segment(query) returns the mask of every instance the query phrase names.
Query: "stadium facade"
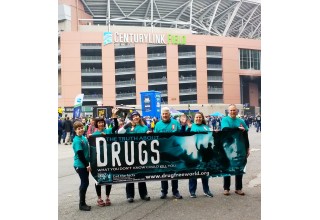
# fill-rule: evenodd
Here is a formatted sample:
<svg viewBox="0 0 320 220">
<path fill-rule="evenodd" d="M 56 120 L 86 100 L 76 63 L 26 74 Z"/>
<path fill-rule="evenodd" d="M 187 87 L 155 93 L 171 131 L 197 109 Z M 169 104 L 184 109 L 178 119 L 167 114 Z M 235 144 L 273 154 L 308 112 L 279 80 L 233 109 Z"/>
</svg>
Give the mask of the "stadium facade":
<svg viewBox="0 0 320 220">
<path fill-rule="evenodd" d="M 58 36 L 59 48 L 59 65 L 58 69 L 59 93 L 58 105 L 65 108 L 73 106 L 75 97 L 80 93 L 84 94 L 83 111 L 89 111 L 100 102 L 104 105 L 141 105 L 140 92 L 153 90 L 161 92 L 161 103 L 169 105 L 187 105 L 194 104 L 203 105 L 228 104 L 232 103 L 249 105 L 253 107 L 261 107 L 261 70 L 260 66 L 261 54 L 261 8 L 260 1 L 235 1 L 219 0 L 215 1 L 201 0 L 180 0 L 176 1 L 158 0 L 59 0 Z"/>
</svg>

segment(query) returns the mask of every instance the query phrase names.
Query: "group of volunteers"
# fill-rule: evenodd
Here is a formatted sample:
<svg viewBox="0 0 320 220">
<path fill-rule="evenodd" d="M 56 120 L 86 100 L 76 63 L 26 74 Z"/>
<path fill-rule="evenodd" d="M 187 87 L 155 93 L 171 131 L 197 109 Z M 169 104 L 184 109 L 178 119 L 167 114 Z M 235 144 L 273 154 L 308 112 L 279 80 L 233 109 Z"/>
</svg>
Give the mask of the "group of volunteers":
<svg viewBox="0 0 320 220">
<path fill-rule="evenodd" d="M 86 130 L 86 134 L 84 136 L 84 125 L 81 121 L 77 120 L 73 123 L 73 127 L 75 134 L 72 144 L 74 155 L 74 168 L 80 178 L 79 196 L 80 195 L 79 209 L 85 211 L 90 211 L 92 207 L 86 204 L 86 192 L 89 185 L 89 173 L 91 173 L 88 138 L 91 136 L 105 134 L 130 133 L 128 134 L 141 133 L 150 133 L 191 132 L 197 132 L 210 131 L 210 128 L 207 124 L 204 116 L 202 112 L 194 113 L 193 124 L 187 115 L 181 115 L 178 120 L 172 118 L 168 107 L 161 108 L 161 120 L 157 121 L 152 130 L 148 129 L 146 123 L 141 116 L 139 112 L 133 111 L 130 116 L 129 120 L 126 124 L 124 119 L 118 117 L 119 108 L 113 108 L 112 113 L 113 127 L 106 127 L 106 120 L 102 117 L 91 119 L 90 124 Z M 236 105 L 231 104 L 228 108 L 229 115 L 221 119 L 221 131 L 225 128 L 238 128 L 243 131 L 248 131 L 248 127 L 243 119 L 237 117 L 238 111 Z M 103 199 L 101 191 L 101 185 L 95 184 L 97 199 L 97 205 L 101 207 L 111 205 L 110 195 L 112 184 L 105 186 L 106 199 Z M 148 194 L 146 182 L 138 182 L 138 189 L 141 200 L 149 201 L 150 197 Z M 134 183 L 126 183 L 126 196 L 129 203 L 134 202 L 135 191 L 134 188 Z M 235 193 L 239 195 L 246 195 L 242 190 L 242 179 L 243 175 L 235 175 Z M 196 198 L 197 182 L 196 177 L 189 179 L 189 192 L 191 198 Z M 214 197 L 209 188 L 209 177 L 201 177 L 204 194 L 209 197 Z M 171 184 L 173 197 L 177 199 L 182 199 L 178 187 L 178 180 L 172 179 Z M 160 199 L 167 199 L 169 184 L 166 180 L 161 182 L 161 190 Z M 231 177 L 224 177 L 224 190 L 223 194 L 227 196 L 230 195 Z M 251 151 L 247 148 L 247 157 Z"/>
</svg>

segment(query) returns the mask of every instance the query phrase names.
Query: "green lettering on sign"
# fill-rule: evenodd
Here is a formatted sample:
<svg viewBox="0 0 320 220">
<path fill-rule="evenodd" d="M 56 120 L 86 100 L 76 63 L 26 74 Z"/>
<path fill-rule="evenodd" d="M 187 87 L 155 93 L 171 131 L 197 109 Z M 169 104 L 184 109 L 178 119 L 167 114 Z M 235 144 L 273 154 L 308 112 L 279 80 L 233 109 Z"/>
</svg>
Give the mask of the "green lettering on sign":
<svg viewBox="0 0 320 220">
<path fill-rule="evenodd" d="M 167 36 L 167 44 L 180 45 L 185 45 L 186 43 L 186 36 L 173 35 L 169 34 Z"/>
</svg>

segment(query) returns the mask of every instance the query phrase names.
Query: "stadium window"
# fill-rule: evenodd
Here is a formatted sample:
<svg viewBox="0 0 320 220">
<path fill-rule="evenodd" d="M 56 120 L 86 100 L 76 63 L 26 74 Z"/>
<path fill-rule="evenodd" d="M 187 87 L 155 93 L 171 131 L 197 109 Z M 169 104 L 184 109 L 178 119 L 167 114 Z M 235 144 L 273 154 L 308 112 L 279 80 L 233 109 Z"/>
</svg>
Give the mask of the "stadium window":
<svg viewBox="0 0 320 220">
<path fill-rule="evenodd" d="M 244 49 L 240 49 L 240 69 L 249 69 L 260 70 L 261 52 L 260 50 L 254 50 Z"/>
</svg>

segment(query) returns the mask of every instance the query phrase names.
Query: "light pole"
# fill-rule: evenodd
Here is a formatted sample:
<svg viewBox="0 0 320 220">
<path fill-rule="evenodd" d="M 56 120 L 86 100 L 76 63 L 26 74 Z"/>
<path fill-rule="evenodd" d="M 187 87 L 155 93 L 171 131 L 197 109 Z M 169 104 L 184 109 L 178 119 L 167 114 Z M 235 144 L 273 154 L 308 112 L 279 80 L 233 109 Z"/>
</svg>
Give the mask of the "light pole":
<svg viewBox="0 0 320 220">
<path fill-rule="evenodd" d="M 240 78 L 240 92 L 241 100 L 241 104 L 243 104 L 243 88 L 244 84 L 243 86 L 243 80 L 241 76 Z"/>
</svg>

